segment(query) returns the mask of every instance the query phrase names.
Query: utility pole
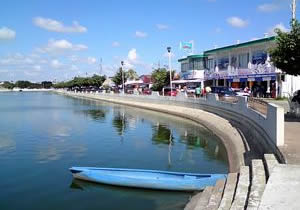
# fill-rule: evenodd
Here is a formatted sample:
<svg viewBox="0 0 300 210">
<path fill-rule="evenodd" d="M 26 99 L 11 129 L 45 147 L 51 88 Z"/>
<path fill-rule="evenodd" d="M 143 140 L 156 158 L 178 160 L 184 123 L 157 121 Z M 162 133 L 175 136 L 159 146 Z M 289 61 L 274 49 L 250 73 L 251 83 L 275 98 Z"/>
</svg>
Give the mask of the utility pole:
<svg viewBox="0 0 300 210">
<path fill-rule="evenodd" d="M 124 74 L 123 69 L 124 71 L 123 64 L 124 66 L 124 61 L 121 61 L 121 65 L 122 79 L 122 90 L 123 96 L 125 92 L 124 88 L 125 90 L 124 83 Z"/>
<path fill-rule="evenodd" d="M 102 58 L 100 58 L 100 75 L 101 77 L 102 69 Z"/>
<path fill-rule="evenodd" d="M 169 60 L 169 67 L 170 77 L 170 81 L 171 95 L 169 96 L 172 96 L 172 74 L 171 59 L 171 47 L 167 47 L 168 54 Z"/>
<path fill-rule="evenodd" d="M 292 12 L 292 23 L 294 26 L 296 19 L 296 0 L 292 0 L 291 8 Z"/>
</svg>

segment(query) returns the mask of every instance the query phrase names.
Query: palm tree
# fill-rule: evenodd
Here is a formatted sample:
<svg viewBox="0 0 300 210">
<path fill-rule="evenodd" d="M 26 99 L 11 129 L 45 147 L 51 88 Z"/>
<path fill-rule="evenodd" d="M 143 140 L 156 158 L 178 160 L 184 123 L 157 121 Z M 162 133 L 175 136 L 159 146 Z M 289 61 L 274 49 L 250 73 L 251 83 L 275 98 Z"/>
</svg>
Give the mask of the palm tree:
<svg viewBox="0 0 300 210">
<path fill-rule="evenodd" d="M 137 80 L 139 78 L 137 72 L 135 70 L 131 69 L 130 69 L 125 73 L 127 74 L 127 78 L 130 80 Z"/>
</svg>

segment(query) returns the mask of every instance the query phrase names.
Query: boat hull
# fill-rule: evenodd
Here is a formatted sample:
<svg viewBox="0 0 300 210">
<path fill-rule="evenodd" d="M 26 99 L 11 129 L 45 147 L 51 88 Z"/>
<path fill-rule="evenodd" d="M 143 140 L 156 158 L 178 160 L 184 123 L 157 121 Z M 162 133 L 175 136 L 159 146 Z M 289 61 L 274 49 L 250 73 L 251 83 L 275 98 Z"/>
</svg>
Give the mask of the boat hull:
<svg viewBox="0 0 300 210">
<path fill-rule="evenodd" d="M 74 178 L 98 183 L 105 184 L 120 186 L 151 189 L 165 190 L 188 191 L 192 191 L 203 190 L 207 186 L 213 186 L 220 179 L 226 179 L 226 174 L 202 174 L 184 173 L 163 171 L 153 170 L 129 169 L 104 168 L 86 167 L 73 167 L 69 169 L 72 173 Z"/>
</svg>

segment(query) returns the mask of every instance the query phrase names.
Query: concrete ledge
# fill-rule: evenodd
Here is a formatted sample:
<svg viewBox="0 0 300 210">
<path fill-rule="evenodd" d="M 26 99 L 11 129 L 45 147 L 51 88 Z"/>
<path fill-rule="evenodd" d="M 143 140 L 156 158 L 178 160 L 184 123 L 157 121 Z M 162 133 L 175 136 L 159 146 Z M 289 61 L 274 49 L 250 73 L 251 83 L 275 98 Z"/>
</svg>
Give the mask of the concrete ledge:
<svg viewBox="0 0 300 210">
<path fill-rule="evenodd" d="M 257 210 L 259 206 L 261 200 L 266 184 L 266 178 L 264 166 L 262 160 L 252 160 L 252 179 L 251 184 L 249 197 L 248 202 L 247 209 L 252 210 Z"/>
<path fill-rule="evenodd" d="M 273 170 L 271 175 L 268 181 L 268 183 L 263 194 L 262 200 L 259 207 L 259 210 L 270 210 L 268 209 L 277 210 L 282 210 L 286 209 L 293 210 L 299 210 L 300 208 L 299 196 L 300 182 L 300 165 L 288 165 L 278 164 Z"/>
<path fill-rule="evenodd" d="M 275 166 L 277 166 L 279 163 L 275 156 L 272 154 L 265 154 L 264 157 L 265 167 L 266 165 L 265 169 L 266 167 L 266 174 L 268 180 Z"/>
<path fill-rule="evenodd" d="M 221 210 L 229 210 L 232 204 L 232 203 L 234 196 L 235 190 L 237 186 L 237 173 L 229 173 L 226 182 L 226 184 L 223 195 L 220 205 L 218 209 Z"/>
<path fill-rule="evenodd" d="M 238 179 L 238 183 L 236 191 L 234 200 L 232 205 L 230 209 L 233 210 L 238 210 L 245 209 L 246 204 L 248 196 L 249 187 L 250 183 L 249 168 L 248 166 L 242 166 L 240 170 L 239 178 Z"/>
<path fill-rule="evenodd" d="M 224 189 L 225 184 L 225 180 L 224 179 L 222 180 L 218 180 L 214 188 L 213 189 L 212 194 L 209 200 L 208 204 L 205 209 L 210 210 L 217 210 L 221 201 Z"/>
<path fill-rule="evenodd" d="M 208 203 L 212 193 L 214 187 L 210 186 L 208 187 L 206 187 L 202 193 L 202 194 L 196 205 L 195 210 L 201 210 L 205 209 Z"/>
<path fill-rule="evenodd" d="M 189 201 L 187 205 L 185 206 L 184 210 L 193 210 L 195 209 L 198 202 L 198 201 L 202 195 L 202 192 L 200 192 L 193 196 L 192 197 Z"/>
</svg>

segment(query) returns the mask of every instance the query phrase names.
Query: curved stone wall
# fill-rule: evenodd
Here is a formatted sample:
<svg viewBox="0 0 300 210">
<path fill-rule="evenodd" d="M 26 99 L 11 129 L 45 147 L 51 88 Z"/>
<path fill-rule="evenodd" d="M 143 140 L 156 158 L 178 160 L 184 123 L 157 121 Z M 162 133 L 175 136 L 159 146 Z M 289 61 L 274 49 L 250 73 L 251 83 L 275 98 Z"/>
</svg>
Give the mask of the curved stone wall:
<svg viewBox="0 0 300 210">
<path fill-rule="evenodd" d="M 71 96 L 76 97 L 92 99 L 132 106 L 145 109 L 171 114 L 188 119 L 192 120 L 200 124 L 210 130 L 214 133 L 220 138 L 224 145 L 226 149 L 228 158 L 229 168 L 229 172 L 238 172 L 241 166 L 245 164 L 244 162 L 245 146 L 243 142 L 242 138 L 238 130 L 231 125 L 228 120 L 211 113 L 204 111 L 200 109 L 196 109 L 192 107 L 187 107 L 183 106 L 173 105 L 169 103 L 164 104 L 162 103 L 153 103 L 153 101 L 146 101 L 144 100 L 141 102 L 133 99 L 137 99 L 129 96 L 121 96 L 105 94 L 91 94 L 83 93 L 63 92 L 59 92 Z"/>
</svg>

